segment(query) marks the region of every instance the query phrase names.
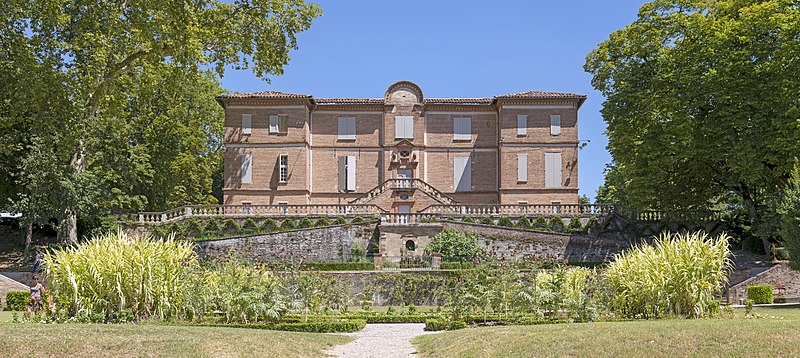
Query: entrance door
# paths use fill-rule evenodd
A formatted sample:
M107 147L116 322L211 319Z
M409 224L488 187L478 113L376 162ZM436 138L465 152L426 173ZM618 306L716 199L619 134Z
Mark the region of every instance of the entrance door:
M398 219L398 223L401 224L409 224L410 218L411 209L410 205L399 205L397 207Z

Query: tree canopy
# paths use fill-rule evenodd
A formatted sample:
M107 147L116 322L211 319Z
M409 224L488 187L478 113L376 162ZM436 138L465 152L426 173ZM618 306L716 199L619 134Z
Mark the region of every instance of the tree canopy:
M222 114L212 98L222 92L217 79L227 67L248 68L261 78L282 74L291 50L297 48L296 34L309 28L313 19L322 14L318 6L299 0L175 1L153 0L132 1L14 0L4 2L4 15L0 21L0 94L0 127L3 131L0 156L10 161L3 163L0 175L9 181L0 184L3 206L8 202L31 218L59 219L60 234L71 243L77 239L77 217L104 208L161 209L175 205L213 201L209 196L210 178L217 166Z
M679 208L708 208L722 201L742 207L752 221L757 224L771 209L784 190L800 155L800 70L800 4L791 0L727 0L715 1L693 0L655 0L644 5L633 23L615 32L588 55L584 69L593 75L592 85L607 97L601 112L607 124L608 148L614 161L606 176L606 182L599 195L602 199L620 201L638 208L672 209Z

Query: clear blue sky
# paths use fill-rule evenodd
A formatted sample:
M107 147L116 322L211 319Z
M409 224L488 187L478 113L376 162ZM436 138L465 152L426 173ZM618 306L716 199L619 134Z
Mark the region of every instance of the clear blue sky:
M529 90L563 91L587 94L588 98L579 113L579 139L591 141L579 154L579 193L588 195L593 201L597 187L603 183L603 170L610 157L606 149L605 126L599 112L604 98L590 86L590 75L582 70L586 55L612 32L634 21L643 0L503 1L335 1L318 1L325 14L315 21L310 30L298 35L299 49L291 53L292 58L283 75L266 83L247 71L228 71L222 81L224 87L233 92L272 90L310 94L316 97L381 97L389 85L399 80L409 80L418 83L427 97L486 97Z

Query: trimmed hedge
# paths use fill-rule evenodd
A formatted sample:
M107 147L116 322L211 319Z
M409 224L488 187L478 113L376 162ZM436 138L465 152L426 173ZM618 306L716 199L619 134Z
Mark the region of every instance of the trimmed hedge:
M441 269L446 270L457 270L474 269L475 265L471 262L456 262L446 261L441 263Z
M466 328L467 326L465 322L460 320L454 321L450 321L442 319L426 319L425 322L425 331L433 331L452 330L456 330Z
M6 295L5 301L8 310L15 311L23 311L27 309L27 304L30 298L30 292L26 291L9 291Z
M446 329L447 327L447 322L443 320L439 319L428 319L426 320L425 321L425 326L424 330L427 331L441 331Z
M748 286L748 299L752 299L755 304L771 304L774 302L773 291L773 286L767 285L762 285L758 286Z
M342 320L338 321L317 321L301 322L279 323L228 324L196 324L199 326L225 327L274 330L283 331L318 333L344 333L357 332L363 329L367 322L364 320Z
M366 271L375 270L375 266L373 262L323 262L319 263L308 263L306 264L309 268L314 269L321 271Z

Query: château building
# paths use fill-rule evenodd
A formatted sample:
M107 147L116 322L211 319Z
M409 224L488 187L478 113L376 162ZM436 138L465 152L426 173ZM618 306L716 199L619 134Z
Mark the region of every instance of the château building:
M581 94L533 91L482 98L426 98L418 85L407 81L400 81L390 86L382 98L318 98L308 95L269 91L221 96L216 99L225 108L224 155L224 205L375 204L388 212L411 213L422 211L432 205L463 205L578 204L578 111L587 97Z

